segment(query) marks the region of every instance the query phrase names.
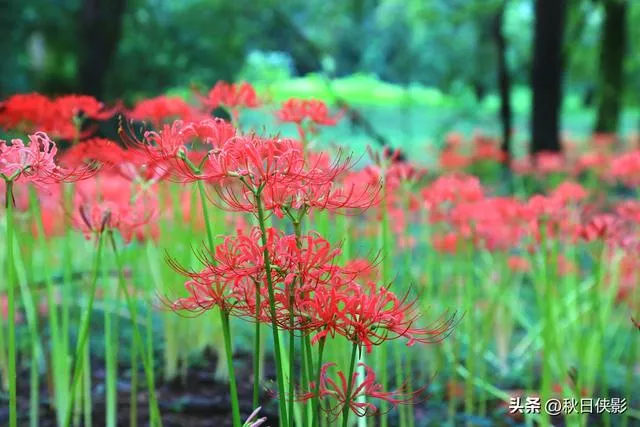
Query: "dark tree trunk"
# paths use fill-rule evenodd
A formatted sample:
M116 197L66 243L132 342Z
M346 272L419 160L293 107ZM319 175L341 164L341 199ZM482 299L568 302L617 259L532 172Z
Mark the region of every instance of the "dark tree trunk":
M604 0L604 19L602 31L600 50L600 74L598 100L598 112L595 132L615 133L618 129L623 93L623 72L624 58L627 42L627 16L628 2L624 0Z
M105 77L117 50L118 43L121 36L122 18L126 8L126 0L84 0L80 11L79 34L81 46L79 58L78 83L81 93L101 98L103 94Z
M497 50L498 73L497 73L501 104L500 105L500 116L502 127L502 149L505 154L506 163L508 164L511 156L512 107L511 104L511 78L509 73L506 55L507 42L502 29L503 25L504 15L507 1L505 0L500 6L495 16L493 32Z
M563 34L566 10L566 0L535 0L535 29L532 74L533 108L532 115L532 138L531 149L534 154L543 151L559 152L561 149L559 132L560 128L560 117L562 97L563 54Z

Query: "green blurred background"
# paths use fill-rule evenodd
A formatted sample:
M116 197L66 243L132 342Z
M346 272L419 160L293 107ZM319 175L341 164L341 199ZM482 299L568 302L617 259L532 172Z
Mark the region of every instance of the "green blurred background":
M0 99L19 92L37 91L52 95L73 92L90 94L110 103L121 98L128 106L140 98L169 93L190 96L192 87L208 89L218 80L253 82L263 96L277 101L290 97L316 97L331 102L337 98L357 108L374 124L377 132L400 145L423 146L454 130L469 134L477 128L500 136L502 98L499 91L506 73L510 113L515 140L528 139L532 106L536 5L562 12L560 50L562 54L560 130L582 137L596 129L629 133L640 127L637 110L640 100L640 55L640 27L631 24L640 20L640 0L181 0L0 0ZM598 124L598 111L611 117L611 108L602 105L606 89L622 111L604 126ZM620 61L622 73L615 69Z

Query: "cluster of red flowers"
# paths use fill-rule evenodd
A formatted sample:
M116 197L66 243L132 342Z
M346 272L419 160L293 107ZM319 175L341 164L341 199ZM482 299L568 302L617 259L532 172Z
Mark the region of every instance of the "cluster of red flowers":
M510 167L516 174L543 177L553 174L559 174L575 178L584 174L593 174L600 180L611 182L619 182L632 187L640 184L640 152L632 137L627 145L620 150L612 150L616 139L613 135L597 134L587 144L578 144L568 140L563 141L564 152L560 153L552 152L541 152L533 156L527 156L511 160ZM439 155L439 165L441 170L447 172L474 172L473 166L484 164L497 164L504 163L506 157L500 146L500 141L478 133L467 143L461 134L452 133L446 136L445 144Z
M30 133L38 131L45 132L55 138L73 140L91 135L92 129L82 131L80 119L87 118L97 120L104 120L114 115L117 109L106 109L104 104L89 96L70 95L62 96L52 99L36 93L31 94L19 94L12 96L0 104L0 127L6 130L14 130L24 133Z
M506 161L496 141L477 134L468 153L463 152L461 135L450 135L440 158L442 168L453 172L429 182L427 172L404 162L377 163L354 171L351 158L310 151L305 139L320 126L334 126L342 113L332 115L324 102L290 99L275 113L278 121L296 124L300 138L265 137L236 128L240 111L261 105L252 85L217 83L196 108L178 98L160 97L141 101L125 115L130 119L148 122L154 127L138 136L127 122L120 127L121 144L80 132L79 117L101 120L114 114L92 97L70 96L51 99L35 94L13 96L0 105L0 127L25 132L41 129L58 138L78 139L78 143L58 157L55 143L43 132L32 133L25 144L22 140L0 141L0 178L17 184L15 200L19 210L29 208L23 184L38 184L44 230L48 236L63 232L65 213L87 237L117 229L126 241L158 237L157 217L164 215L205 229L206 213L193 211L188 184L195 183L209 201L225 211L251 214L259 225L248 230L244 218L235 223L237 233L223 237L223 243L199 253L203 266L195 272L170 259L170 263L185 279L186 295L166 302L173 311L199 313L215 308L244 320L275 325L280 329L308 338L315 345L338 335L367 352L389 340L402 339L409 345L438 342L451 332L456 316L443 316L428 326L419 326L420 311L409 295L397 296L387 284L380 284L381 275L372 263L360 259L344 261L342 251L317 234L300 232L304 217L322 209L332 214L360 213L375 205L377 218L387 214L398 245L411 248L415 243L406 231L413 222L428 221L434 249L451 254L473 249L505 252L511 269L525 273L530 267L523 249L538 251L554 238L565 245L580 241L605 243L600 246L622 252L619 298L624 298L637 283L640 230L640 202L625 201L594 212L589 191L576 182L567 180L547 194L523 199L493 196L477 177L462 173L472 166ZM527 160L512 164L515 172L545 175L589 170L632 187L640 182L640 150L613 155L610 139L600 135L594 142L595 150L571 157L541 152L533 163ZM321 379L296 397L300 400L330 397L333 401L326 410L336 416L348 409L360 416L376 412L370 400L362 402L360 397L385 400L393 406L414 401L420 392L383 392L371 368L364 366L366 376L347 378L341 370L332 378L332 362L319 366ZM294 229L293 235L266 225L265 216L289 220ZM70 212L65 212L63 181L77 180ZM558 258L559 274L578 272L571 260ZM210 116L218 106L231 111L233 123ZM169 197L161 197L175 182L183 185Z

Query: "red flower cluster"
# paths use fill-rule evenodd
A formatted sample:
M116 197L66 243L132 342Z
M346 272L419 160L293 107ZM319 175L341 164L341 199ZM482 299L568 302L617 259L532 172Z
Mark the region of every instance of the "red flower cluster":
M339 417L345 409L350 409L357 417L372 416L378 412L378 408L373 404L371 400L381 400L390 404L389 410L394 409L401 404L416 403L424 391L424 387L408 392L400 390L388 392L382 390L382 385L376 382L376 376L373 369L361 362L357 365L364 368L364 378L359 382L360 373L356 372L352 373L352 378L347 379L347 375L342 371L337 371L335 380L329 374L329 369L336 367L335 363L326 363L321 367L320 380L318 386L312 383L309 391L300 393L297 397L297 401L307 401L316 397L329 400L329 406L322 409L335 419Z
M32 182L39 185L49 183L84 179L93 174L95 167L77 167L70 169L63 168L56 164L57 148L55 142L51 140L45 132L38 132L29 136L29 141L27 145L20 139L13 139L10 144L0 139L0 178L6 181L27 182Z
M280 109L276 112L276 116L279 121L285 123L291 123L295 124L298 130L301 140L306 140L306 132L317 133L317 126L335 126L343 115L344 111L342 110L334 116L330 115L328 107L323 101L317 100L306 100L291 98L283 103Z
M115 113L115 109L106 111L103 104L92 97L88 96L68 95L50 99L42 95L35 94L14 95L0 104L0 126L5 129L11 129L26 133L38 131L43 131L57 138L70 140L85 137L93 131L80 131L78 119L83 118L90 118L96 120L103 120L109 118Z
M223 81L218 81L206 96L200 96L201 101L208 113L219 107L223 107L229 111L236 122L242 109L250 109L260 107L260 102L253 86L248 83L231 84Z
M336 261L341 251L332 248L328 242L317 235L300 236L286 235L273 228L267 229L267 251L271 264L271 277L267 277L263 248L260 242L261 230L254 227L250 233L225 238L225 242L206 256L200 257L205 263L205 268L199 272L190 271L171 261L176 270L191 279L185 284L189 296L170 303L171 309L197 312L205 311L217 306L235 316L269 324L275 321L283 330L293 329L313 336L312 343L329 336L340 335L370 352L373 347L391 339L404 338L408 344L438 342L450 332L456 316L442 318L428 328L419 328L414 326L419 316L415 302L395 296L389 289L368 281L360 282L362 270L369 270L370 266L339 266ZM273 319L269 310L268 279L275 288L276 319ZM262 295L260 307L256 307L256 288Z
M174 120L194 121L203 118L204 114L198 112L197 110L182 99L178 97L162 96L143 100L136 104L134 108L127 115L130 119L141 121L149 121L155 128L159 128L163 125Z

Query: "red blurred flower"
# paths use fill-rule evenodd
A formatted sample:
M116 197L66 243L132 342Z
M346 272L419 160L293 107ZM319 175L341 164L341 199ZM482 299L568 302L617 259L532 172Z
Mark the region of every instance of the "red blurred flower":
M630 152L620 155L612 160L610 175L626 185L633 186L640 185L640 150Z
M427 187L422 190L422 195L425 201L425 205L430 208L436 207L446 202L452 203L467 202L472 202L480 200L484 197L484 191L482 185L477 177L461 174L455 175L446 175L438 178Z
M579 233L580 237L587 241L602 240L606 240L610 239L618 234L620 230L619 227L619 221L612 215L602 214L594 217L585 225L582 228Z
M559 201L564 204L570 203L571 204L576 204L584 200L588 195L588 193L583 186L577 183L569 181L565 181L558 186L551 194L551 197Z
M471 159L463 154L459 152L457 148L453 148L445 147L440 154L439 161L439 165L442 170L451 172L454 171L460 171L470 165Z
M37 93L32 93L28 94L17 94L10 97L0 104L0 127L6 130L13 130L24 133L31 133L42 129L46 118L51 114L52 106L51 100L45 96Z
M538 173L545 175L553 173L557 173L565 171L565 161L561 153L551 152L538 152L535 157L535 168Z
M90 129L83 131L79 128L79 120L86 118L96 120L105 120L113 116L118 108L106 109L103 103L90 96L82 95L66 95L53 99L51 107L51 111L46 118L43 127L50 133L61 139L82 139L90 135L94 129Z
M201 101L209 113L219 107L223 107L229 111L237 122L240 110L244 108L256 108L261 105L254 87L250 84L245 82L241 83L234 83L230 84L223 81L218 81L215 85L208 93L206 97L200 96Z
M201 118L199 113L190 105L181 98L177 97L162 96L143 100L137 103L134 108L128 113L128 117L135 120L142 121L149 121L156 129L169 122L176 120L191 121L196 120Z
M148 227L157 214L157 195L151 189L133 188L130 182L119 176L112 173L104 173L92 179L84 181L77 185L72 218L74 225L89 238L93 235L98 234L111 230L118 230L127 243L135 236L143 240L148 232L154 234L158 231L152 227Z
M306 132L317 133L317 126L335 126L344 114L344 110L339 111L336 115L331 116L327 106L323 101L317 100L307 100L291 98L283 103L280 109L275 113L278 120L285 123L295 123L301 140L306 140Z

